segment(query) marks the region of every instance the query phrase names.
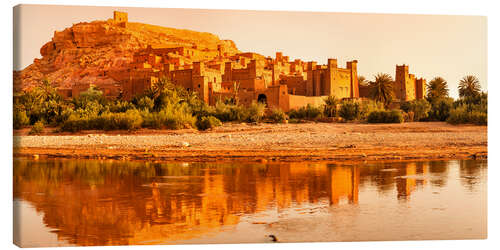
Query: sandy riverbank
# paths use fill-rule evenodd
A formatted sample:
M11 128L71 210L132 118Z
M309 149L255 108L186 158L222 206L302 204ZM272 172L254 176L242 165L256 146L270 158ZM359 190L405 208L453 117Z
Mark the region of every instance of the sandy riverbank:
M206 132L192 130L164 131L150 130L141 130L132 132L122 131L91 131L75 134L56 134L48 130L41 136L28 136L27 130L15 131L14 140L14 156L20 156L82 158L146 160L169 161L215 161L234 160L257 161L301 161L305 160L322 161L358 161L391 160L440 159L487 158L487 127L467 125L456 126L438 122L422 123L385 124L319 123L289 124L261 124L257 125L241 124L228 124Z

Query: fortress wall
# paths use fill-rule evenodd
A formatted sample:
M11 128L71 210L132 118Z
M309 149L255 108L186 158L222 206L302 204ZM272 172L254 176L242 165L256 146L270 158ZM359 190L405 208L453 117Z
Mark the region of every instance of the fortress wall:
M280 84L284 84L287 85L289 93L292 94L297 95L301 95L305 96L307 95L306 82L303 78L302 76L285 76L280 80Z
M244 79L246 80L241 80L237 81L240 83L240 89L243 90L253 91L266 89L266 86L264 80L260 79Z
M289 95L289 106L287 111L293 109L295 109L308 105L308 104L316 106L323 105L324 103L324 98L328 97L326 96L313 96L315 97L307 96L293 95Z
M172 72L171 77L172 82L176 85L178 85L190 90L193 90L194 86L193 88L192 75L193 77L192 71L194 70L190 69L186 69L188 70L179 70Z
M371 90L370 86L366 85L368 86L363 85L359 85L359 97L364 98L369 98L371 93L370 94Z
M114 80L120 82L122 82L128 80L130 77L130 71L128 70L110 70L106 72L107 76L108 76Z

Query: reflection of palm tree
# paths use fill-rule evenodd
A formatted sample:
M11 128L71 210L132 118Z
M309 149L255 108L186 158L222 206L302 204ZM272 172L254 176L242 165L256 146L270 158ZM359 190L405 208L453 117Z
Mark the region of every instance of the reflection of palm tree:
M429 100L436 100L436 99L448 97L448 91L449 93L448 86L446 80L441 77L436 77L430 81L427 85L427 96Z
M478 79L477 77L472 75L469 75L464 77L460 80L458 88L460 97L475 97L479 95L481 90L480 84Z
M393 81L392 77L388 74L384 73L380 73L375 76L375 81L370 83L371 91L371 96L375 101L383 103L387 105L391 102L394 96L393 87Z
M479 161L471 160L462 160L464 161L460 161L460 176L461 184L470 191L474 191L477 187L481 173L481 171L484 167L486 165Z

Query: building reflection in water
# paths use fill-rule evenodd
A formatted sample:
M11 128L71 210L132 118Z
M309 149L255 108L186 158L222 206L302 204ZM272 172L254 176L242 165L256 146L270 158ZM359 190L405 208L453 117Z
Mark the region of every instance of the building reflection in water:
M159 164L132 162L56 160L38 161L19 159L14 163L14 197L31 202L38 212L43 212L43 222L61 238L77 245L114 245L166 243L176 240L190 239L221 230L222 226L237 225L242 214L252 214L273 209L285 209L301 205L314 204L327 199L332 207L346 204L359 204L359 188L366 182L374 183L380 191L397 189L397 199L408 199L414 190L428 182L424 179L412 178L418 175L426 175L434 169L427 163L402 163L397 166L392 165L372 167L368 166L348 166L320 164L289 163L275 164L204 164L200 163L186 164ZM380 171L380 169L394 167L396 171Z

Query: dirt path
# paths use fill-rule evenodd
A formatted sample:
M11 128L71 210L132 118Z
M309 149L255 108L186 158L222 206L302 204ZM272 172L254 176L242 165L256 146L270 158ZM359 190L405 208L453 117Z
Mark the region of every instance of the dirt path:
M55 134L49 130L39 136L27 136L27 130L16 131L14 138L14 156L82 158L100 158L167 161L177 160L188 161L216 161L233 160L258 161L301 161L305 160L324 161L360 161L383 160L440 159L457 159L471 157L487 158L487 126L456 126L438 122L428 122L430 123L372 124L307 123L303 124L261 124L257 125L239 124L230 124L205 132L190 130L171 131L141 130L132 132L122 131L92 131L76 134Z

